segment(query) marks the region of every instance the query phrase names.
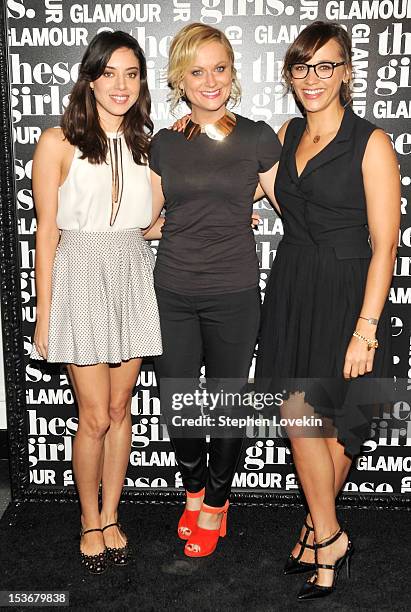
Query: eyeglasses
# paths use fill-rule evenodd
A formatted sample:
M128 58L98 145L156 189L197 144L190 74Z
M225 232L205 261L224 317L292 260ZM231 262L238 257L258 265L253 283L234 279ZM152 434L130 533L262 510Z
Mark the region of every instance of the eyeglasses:
M310 69L312 68L319 79L327 79L333 77L334 69L337 67L345 64L345 60L340 62L320 62L316 64L297 63L291 64L288 66L291 76L296 79L301 79L306 78L308 74Z

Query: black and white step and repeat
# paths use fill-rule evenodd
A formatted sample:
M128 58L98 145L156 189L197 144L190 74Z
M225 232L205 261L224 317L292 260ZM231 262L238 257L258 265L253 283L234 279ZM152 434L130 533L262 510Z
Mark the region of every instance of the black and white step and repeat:
M373 437L365 445L350 474L343 500L349 503L363 503L369 499L387 506L401 505L410 499L411 481L411 209L408 203L411 179L411 101L411 34L407 29L411 15L411 0L351 1L283 0L172 0L153 2L79 2L55 0L7 0L7 31L9 50L10 109L14 147L15 189L18 225L23 343L25 362L21 362L25 399L9 392L9 423L19 431L10 433L13 463L19 474L14 479L15 495L60 497L74 489L70 460L77 421L73 395L65 371L29 362L36 314L34 269L36 224L31 187L32 152L43 129L57 125L76 77L82 53L94 34L104 29L128 31L139 41L147 57L149 85L153 101L152 116L157 130L172 123L165 74L169 44L173 34L190 21L198 21L223 29L234 47L237 67L243 87L242 103L235 111L255 120L266 120L276 131L288 117L298 114L292 96L284 94L281 78L282 61L287 47L304 27L318 19L338 21L348 29L353 41L354 84L353 105L355 112L382 127L390 136L401 167L402 187L402 222L395 275L390 294L396 375L405 381L404 392L390 413L382 412L373 424ZM132 402L133 427L132 446L125 487L131 494L166 492L183 486L160 414L161 409L152 364L145 363ZM249 427L245 447L233 485L243 498L272 496L274 501L298 502L298 488L288 447L278 427L267 428ZM257 252L260 260L262 293L282 234L282 223L265 199L256 206L263 220L255 234ZM14 400L24 412L23 421L16 419Z

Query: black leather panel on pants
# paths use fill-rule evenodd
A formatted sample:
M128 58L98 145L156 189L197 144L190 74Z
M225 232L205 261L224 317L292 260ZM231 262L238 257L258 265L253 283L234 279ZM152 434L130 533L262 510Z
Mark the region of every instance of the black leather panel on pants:
M160 388L160 396L163 402L161 391L161 379L187 379L198 380L201 366L204 361L207 379L235 379L239 382L246 383L259 328L261 303L258 287L240 292L212 295L194 296L178 294L156 286L156 291L159 308L163 347L163 354L155 359L155 369ZM243 437L211 437L209 448L209 464L207 468L207 446L206 439L178 437L170 435L185 489L191 492L197 492L206 486L205 504L215 507L223 506L229 495L232 481L243 443ZM163 405L162 410L164 415L167 407Z

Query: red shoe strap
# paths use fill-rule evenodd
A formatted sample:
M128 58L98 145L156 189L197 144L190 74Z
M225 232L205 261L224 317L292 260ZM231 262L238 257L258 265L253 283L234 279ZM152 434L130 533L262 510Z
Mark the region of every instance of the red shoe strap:
M214 507L208 506L203 503L203 504L200 511L213 514L218 514L227 511L229 506L229 501L227 500L224 505L223 507Z
M188 491L186 491L186 494L187 498L198 498L204 496L205 492L205 487L198 492L192 493Z

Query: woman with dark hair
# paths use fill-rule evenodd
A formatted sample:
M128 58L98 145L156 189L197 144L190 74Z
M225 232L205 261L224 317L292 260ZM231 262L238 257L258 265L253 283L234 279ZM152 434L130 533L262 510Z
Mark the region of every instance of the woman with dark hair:
M284 79L305 117L289 120L278 133L283 146L275 184L275 197L283 216L284 232L271 272L264 303L256 373L260 389L281 383L290 393L282 408L282 416L290 419L288 429L296 469L309 510L300 538L284 568L285 574L315 572L303 586L298 598L307 599L328 595L334 590L339 570L345 562L348 570L353 547L346 532L340 528L336 514L335 498L343 486L353 459L370 430L365 409L349 400L359 377L391 377L392 364L390 319L386 302L395 263L400 217L400 185L397 161L389 137L380 129L354 114L350 106L351 40L339 24L316 22L304 29L287 51L284 64ZM299 428L293 427L291 418L321 416L322 425Z
M41 136L33 159L33 187L37 216L36 263L37 319L32 357L66 364L78 403L79 423L73 446L73 468L81 506L81 531L80 548L82 564L92 573L103 573L110 559L115 565L126 565L129 554L128 541L118 522L118 506L129 458L131 438L131 398L143 356L162 354L158 314L152 279L152 254L140 231L150 224L152 216L151 186L147 158L149 139L153 126L149 116L151 103L147 83L145 58L136 40L128 34L119 31L101 33L94 37L86 51L60 128L47 129ZM99 511L99 491L102 484L102 505Z
M272 128L263 122L254 122L228 110L227 105L239 101L240 89L234 65L234 52L224 33L210 26L194 22L180 30L171 43L168 70L168 78L173 108L183 99L190 105L192 113L184 131L161 130L153 139L150 153L155 217L166 207L166 216L155 269L155 283L159 308L164 351L155 364L160 387L162 410L172 422L171 402L166 389L167 379L185 380L186 385L198 386L200 368L204 362L208 389L227 390L226 379L230 379L237 392L247 380L260 320L260 304L258 262L250 222L254 193L259 181L269 197L273 197L273 177L281 147ZM193 428L180 431L177 426L169 429L186 493L186 505L177 529L178 536L186 541L185 554L191 557L207 556L213 552L220 536L225 535L231 483L242 446L242 433L238 430L211 432L208 463L205 430L195 433ZM200 415L201 406L188 406L186 416Z

